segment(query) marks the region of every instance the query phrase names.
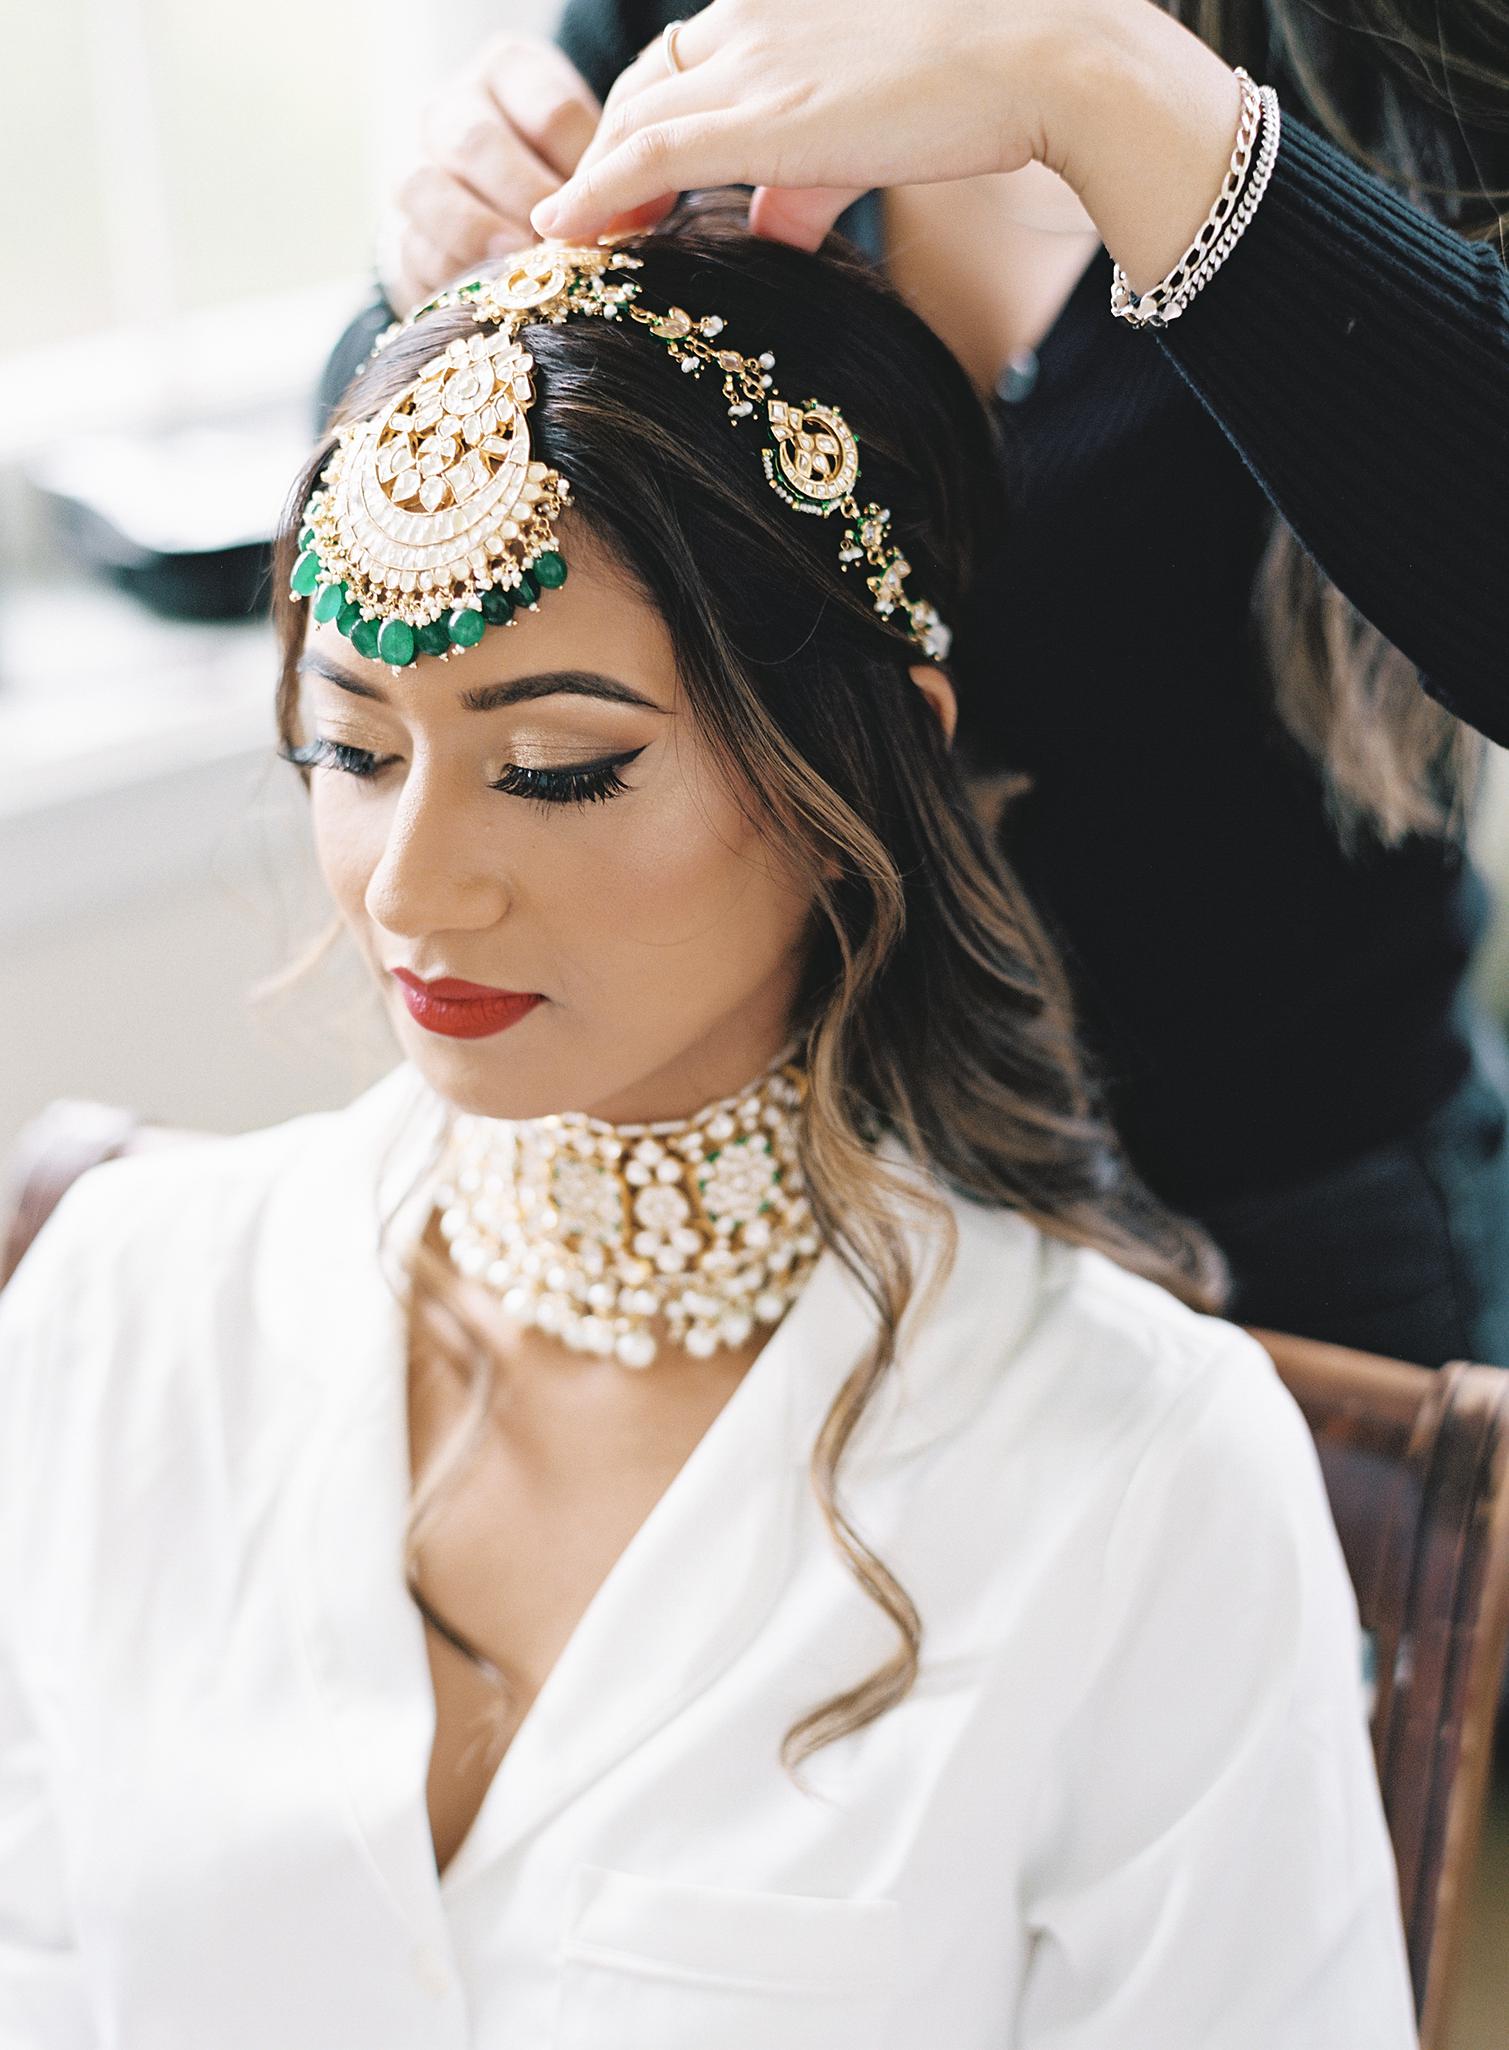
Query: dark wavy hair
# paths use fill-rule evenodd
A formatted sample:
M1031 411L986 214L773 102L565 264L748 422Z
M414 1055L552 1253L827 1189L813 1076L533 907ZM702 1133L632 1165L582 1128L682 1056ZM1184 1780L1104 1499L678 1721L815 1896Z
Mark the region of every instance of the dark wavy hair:
M922 1622L908 1596L851 1526L839 1501L838 1466L869 1399L894 1359L898 1325L916 1284L902 1223L920 1199L874 1144L890 1132L950 1190L1018 1212L1055 1238L1099 1250L1205 1310L1224 1300L1221 1260L1199 1230L1166 1212L1136 1180L1107 1125L1077 1046L1066 980L1037 920L978 817L933 712L907 672L922 655L876 615L861 579L838 573L836 525L794 515L764 481L755 422L730 427L714 379L683 377L641 327L579 317L525 329L538 392L529 417L535 452L572 480L572 512L668 624L687 707L756 823L806 868L813 908L809 954L793 1024L811 1082L800 1135L802 1165L820 1232L873 1300L879 1337L837 1395L812 1452L811 1477L827 1526L858 1582L895 1622L902 1642L887 1664L799 1720L782 1743L786 1765L876 1716L906 1693L917 1671ZM733 196L692 195L634 244L648 303L723 314L734 346L775 352L782 391L832 400L859 437L863 492L892 509L912 582L956 629L949 673L966 701L989 650L975 566L1006 517L995 429L959 363L868 264L836 240L816 255L748 235ZM452 1363L470 1387L463 1429L415 1493L406 1548L411 1588L437 1628L501 1683L499 1668L424 1602L418 1575L419 1544L438 1493L481 1432L495 1371L486 1333L467 1322L442 1244L426 1236L406 1254L414 1347ZM334 423L374 413L471 321L455 311L432 311L382 349L349 386ZM307 615L284 597L300 513L333 444L316 452L291 495L275 573L283 663L276 713L284 750L300 746L297 666ZM935 1197L929 1227L945 1236L952 1219Z

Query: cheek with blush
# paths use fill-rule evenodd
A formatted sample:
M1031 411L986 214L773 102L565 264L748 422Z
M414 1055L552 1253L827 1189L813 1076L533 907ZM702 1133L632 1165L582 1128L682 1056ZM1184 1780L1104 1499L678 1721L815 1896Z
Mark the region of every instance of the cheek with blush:
M582 1024L589 1018L664 1041L695 1037L731 1014L754 1006L775 1018L789 1009L799 979L810 912L811 890L797 868L755 821L752 805L743 805L705 769L654 778L632 803L606 808L615 814L601 832L562 843L547 886L558 959Z

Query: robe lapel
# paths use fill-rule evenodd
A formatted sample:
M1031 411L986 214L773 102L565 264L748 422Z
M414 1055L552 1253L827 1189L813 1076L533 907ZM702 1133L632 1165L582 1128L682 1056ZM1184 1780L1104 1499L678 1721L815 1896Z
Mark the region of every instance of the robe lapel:
M285 1335L325 1394L299 1478L287 1565L341 1796L391 1906L432 1943L447 1944L442 1897L494 1863L691 1703L755 1636L790 1574L808 1502L807 1464L822 1415L875 1332L873 1308L831 1252L606 1576L514 1735L465 1841L437 1882L424 1793L436 1711L421 1618L404 1585L401 1546L409 1494L405 1313L378 1267L374 1206L396 1209L389 1243L396 1250L424 1228L434 1176L414 1180L446 1106L405 1066L352 1105L328 1163L309 1162L282 1252L270 1264L280 1277L305 1260L297 1321ZM961 1269L992 1272L1000 1290L951 1283L867 1413L845 1463L851 1481L869 1461L901 1457L969 1417L1038 1301L1042 1244L1023 1221L961 1207ZM395 1117L409 1137L390 1149Z
M795 1551L806 1480L799 1457L798 1389L815 1367L835 1388L869 1337L872 1313L830 1255L824 1256L800 1297L604 1579L513 1737L466 1839L437 1883L424 1794L435 1707L421 1619L404 1586L401 1545L410 1487L404 1311L383 1282L369 1228L353 1233L331 1271L330 1240L319 1226L320 1312L302 1324L303 1341L326 1352L326 1401L303 1466L287 1565L336 1774L370 1862L399 1915L432 1942L445 1943L441 1896L497 1860L690 1703L752 1639L781 1591ZM329 1217L373 1217L369 1157L360 1146L344 1152L325 1194ZM413 1187L389 1234L394 1249L422 1229L430 1204L430 1181ZM383 1182L390 1202L423 1145L398 1152ZM403 1088L396 1073L368 1097L402 1110Z

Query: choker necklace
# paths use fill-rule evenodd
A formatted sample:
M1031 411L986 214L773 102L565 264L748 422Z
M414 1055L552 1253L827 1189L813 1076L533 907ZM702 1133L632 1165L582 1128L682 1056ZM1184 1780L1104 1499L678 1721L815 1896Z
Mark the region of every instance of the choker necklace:
M661 1319L673 1342L698 1358L745 1343L757 1324L777 1324L807 1280L821 1247L800 1177L795 1131L806 1079L785 1053L748 1087L683 1120L615 1125L579 1112L520 1121L458 1115L437 1192L441 1229L456 1267L500 1293L507 1315L557 1337L568 1346L642 1369L655 1361L659 1346L654 1326Z

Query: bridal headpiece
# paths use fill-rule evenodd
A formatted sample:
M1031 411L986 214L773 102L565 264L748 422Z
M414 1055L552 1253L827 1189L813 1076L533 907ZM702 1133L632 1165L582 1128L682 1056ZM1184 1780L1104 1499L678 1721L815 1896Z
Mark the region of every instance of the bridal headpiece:
M477 325L432 357L403 392L366 420L346 424L306 510L290 584L293 596L311 599L316 619L335 622L360 655L402 670L422 655L445 656L478 643L489 625L503 625L567 577L553 522L571 500L570 480L532 455L528 416L533 399L532 360L519 332L532 321L556 324L577 315L641 323L688 376L719 372L731 425L759 415L769 437L758 453L770 486L798 513L842 519L838 561L843 572L862 563L876 613L903 622L906 638L934 660L946 658L953 637L930 603L905 591L911 566L890 537L890 509L857 499L858 443L835 405L812 398L788 401L774 388L771 351L752 357L720 344L722 317L640 304L643 259L620 247L621 232L584 247L547 241L506 258L494 270L448 289L379 336L378 349L433 309L464 308Z

